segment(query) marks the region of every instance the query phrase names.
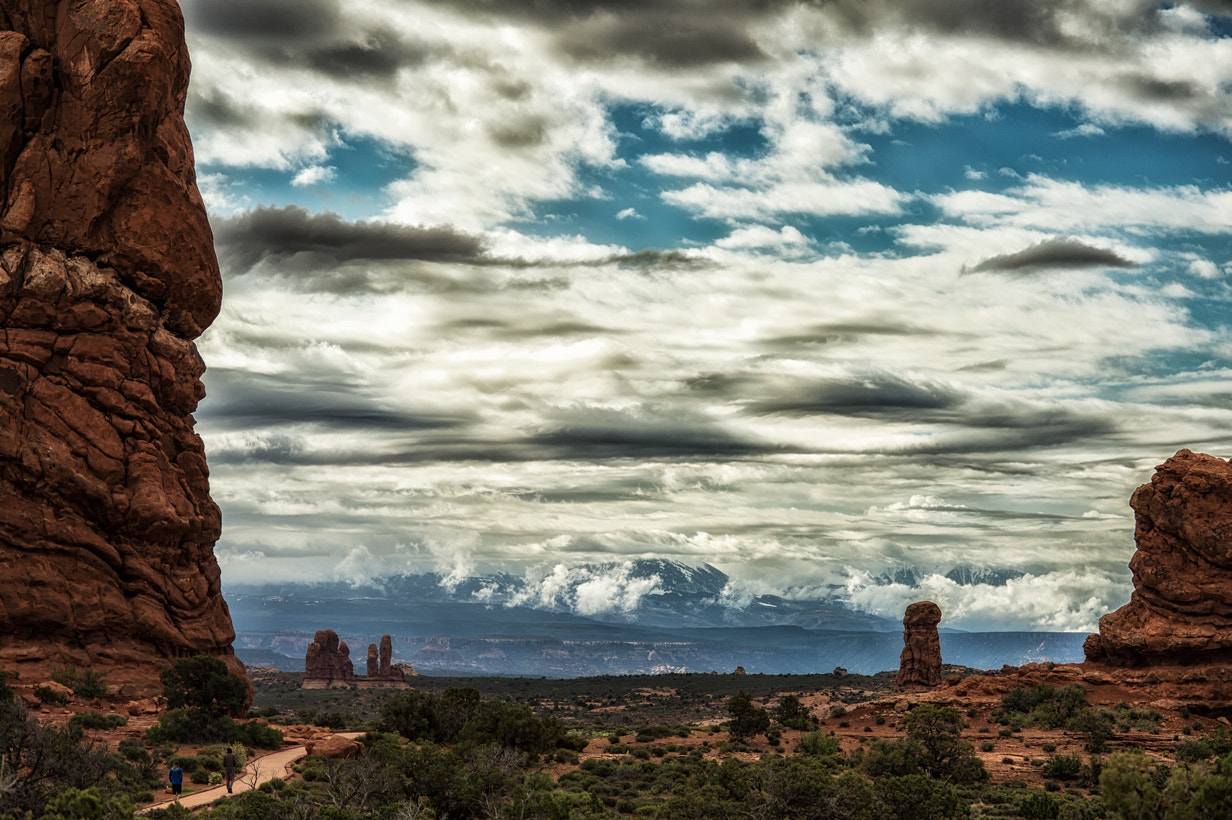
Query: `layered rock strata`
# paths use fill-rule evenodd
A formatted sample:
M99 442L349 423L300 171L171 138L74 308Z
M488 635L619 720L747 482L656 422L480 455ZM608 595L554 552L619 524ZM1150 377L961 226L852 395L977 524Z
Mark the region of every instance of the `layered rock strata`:
M900 666L895 683L900 687L909 689L932 688L942 685L941 669L942 665L939 636L937 627L943 615L938 605L930 601L912 603L906 608L903 621L904 627L904 647L900 656Z
M157 672L178 657L204 653L221 658L241 676L244 668L231 652L232 628L212 547L220 532L220 512L210 498L205 455L191 416L203 394L203 364L192 343L220 309L221 281L204 208L195 183L192 150L182 116L189 70L180 11L172 0L12 0L0 6L0 664L11 670L66 663L111 670L111 680L145 681L157 688Z
M1138 667L1167 665L1224 664L1232 662L1232 462L1183 449L1157 468L1150 482L1138 488L1129 502L1135 513L1136 552L1130 562L1134 587L1129 604L1100 619L1100 633L1088 638L1084 648L1088 660L1115 666Z

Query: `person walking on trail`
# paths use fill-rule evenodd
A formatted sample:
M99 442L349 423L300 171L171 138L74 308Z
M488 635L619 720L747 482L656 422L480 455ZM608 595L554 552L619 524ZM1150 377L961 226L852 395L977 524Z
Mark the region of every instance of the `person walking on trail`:
M172 793L177 796L182 793L183 771L178 763L172 763L169 772L169 781Z
M222 759L225 776L226 785L228 793L232 793L232 786L235 778L237 763L236 758L229 746Z

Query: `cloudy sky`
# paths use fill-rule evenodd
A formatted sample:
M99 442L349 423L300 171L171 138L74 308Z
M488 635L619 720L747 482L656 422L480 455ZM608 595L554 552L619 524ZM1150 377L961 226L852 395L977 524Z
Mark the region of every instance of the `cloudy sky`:
M841 588L853 605L898 618L905 602L931 596L953 626L1084 630L1128 598L1133 523L1128 494L1179 447L1232 456L1232 289L1232 7L1222 0L1173 3L1114 0L183 0L194 70L187 115L225 279L224 312L201 340L208 396L197 413L225 526L217 549L226 582L370 577L416 569L460 575L494 569L559 580L584 565L653 556L718 567L733 576L732 596ZM957 565L1013 571L1010 583L958 586L941 575ZM876 580L904 566L921 574L917 587Z

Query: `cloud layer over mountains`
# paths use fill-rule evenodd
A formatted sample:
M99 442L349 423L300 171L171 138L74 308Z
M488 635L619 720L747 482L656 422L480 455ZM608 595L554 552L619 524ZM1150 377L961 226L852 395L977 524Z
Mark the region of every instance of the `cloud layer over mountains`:
M866 610L893 616L906 600L930 596L962 617L1021 627L1084 629L1128 597L1129 493L1179 447L1230 455L1229 227L1232 223L1232 20L1223 4L1071 0L931 3L912 0L734 3L727 0L486 2L414 0L184 0L194 71L188 115L227 286L223 314L203 339L208 396L198 414L225 523L218 554L229 579L363 577L415 567L451 573L492 566L545 578L590 563L655 556L716 566L756 593L839 584ZM859 581L905 565L936 579L962 565L1012 568L1028 575L1000 586L923 582L898 590Z

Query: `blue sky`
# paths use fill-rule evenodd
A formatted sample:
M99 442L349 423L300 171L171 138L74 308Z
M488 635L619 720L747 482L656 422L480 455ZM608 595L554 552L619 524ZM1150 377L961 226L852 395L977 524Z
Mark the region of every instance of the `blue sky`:
M217 551L227 580L352 578L432 568L453 577L494 568L526 574L560 607L594 564L652 556L717 566L733 577L733 596L831 594L865 610L895 617L909 601L932 597L955 627L1085 629L1128 598L1133 524L1128 494L1182 446L1227 457L1232 439L1228 312L1232 271L1232 43L1227 6L1212 2L773 2L756 5L710 0L643 3L390 0L185 0L194 74L186 111L226 284L223 314L201 340L208 396L197 413L225 526ZM944 574L959 565L1008 571L1009 582L956 584ZM629 597L620 573L609 573L612 603ZM887 574L906 567L918 580L896 584Z

